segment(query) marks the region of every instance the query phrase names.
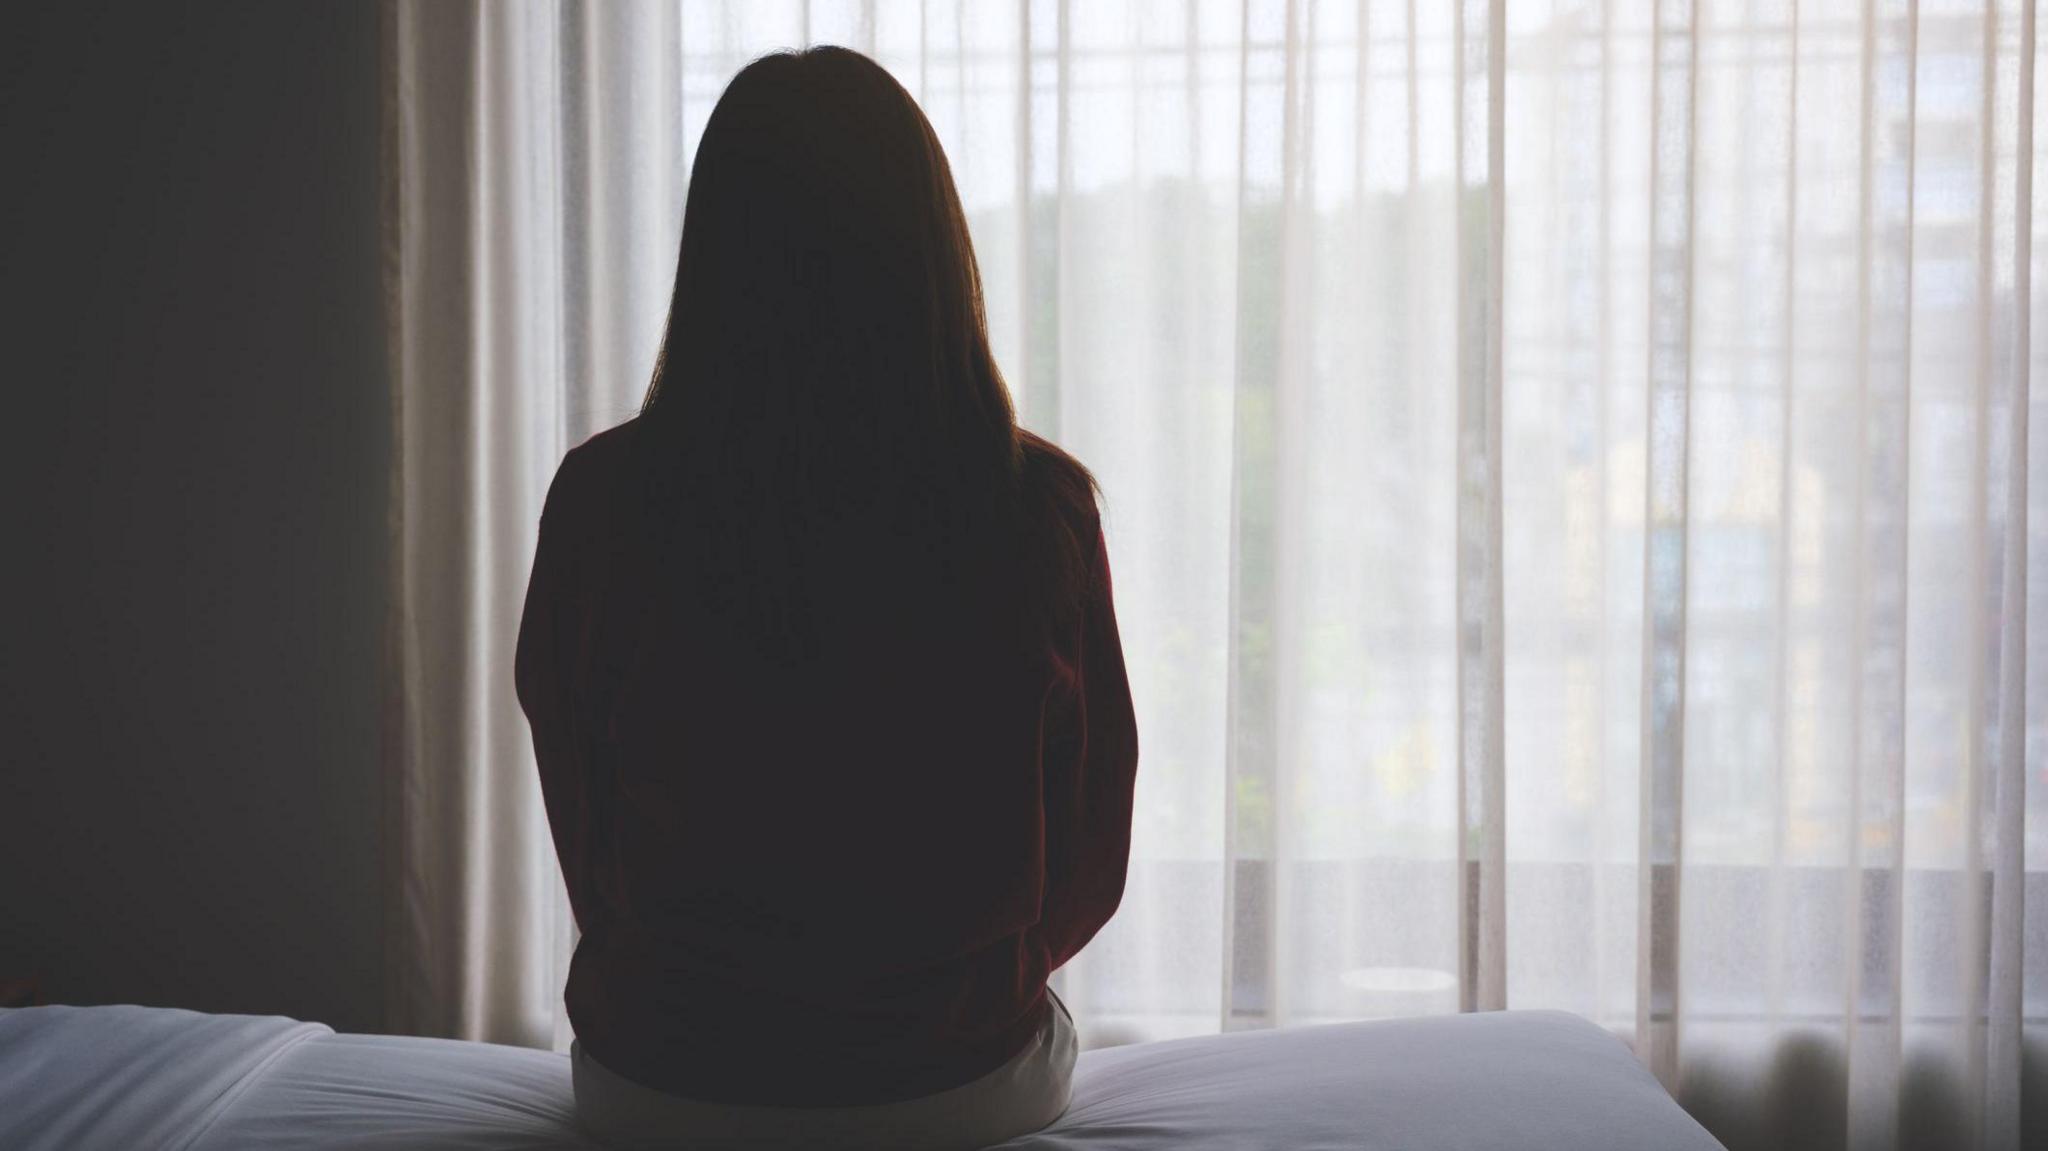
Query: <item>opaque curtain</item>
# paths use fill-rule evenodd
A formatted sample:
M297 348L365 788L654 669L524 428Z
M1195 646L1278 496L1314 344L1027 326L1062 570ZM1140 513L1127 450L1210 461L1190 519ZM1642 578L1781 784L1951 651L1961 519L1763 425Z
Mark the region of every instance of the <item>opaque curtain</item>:
M510 667L541 498L563 451L636 410L663 324L693 149L724 82L761 51L831 41L872 53L918 98L946 146L973 226L996 350L1025 424L1066 445L1098 473L1143 748L1129 888L1120 915L1058 980L1090 1043L1428 1012L1561 1007L1612 1027L1730 1147L2018 1148L2048 1135L2048 676L2028 673L2048 628L2048 468L2030 444L2037 412L2037 38L2032 0L1031 0L808 3L390 3L390 262L398 468L393 510L393 1025L534 1045L566 1042L559 998L570 935Z

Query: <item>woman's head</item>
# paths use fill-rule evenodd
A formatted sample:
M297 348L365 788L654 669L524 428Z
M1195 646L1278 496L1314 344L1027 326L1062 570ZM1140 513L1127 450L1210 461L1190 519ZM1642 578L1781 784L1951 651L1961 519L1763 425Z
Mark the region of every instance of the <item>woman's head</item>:
M988 348L977 266L957 192L937 137L909 94L875 62L844 48L822 47L760 58L735 76L707 122L693 168L667 334L645 409L654 422L688 425L679 436L722 457L737 451L751 467L780 462L840 485L910 481L906 468L938 468L946 479L996 466L1013 473L1017 443L1013 408Z
M910 95L875 62L844 48L822 47L760 58L733 78L706 125L693 167L667 332L643 412L639 441L690 530L688 552L706 600L752 634L767 630L795 636L808 648L819 603L879 586L929 604L933 588L977 583L977 573L1040 570L1024 613L1073 596L1078 551L1048 493L1091 490L1085 469L1041 442L1025 452L1009 396L989 350L979 276L962 208L940 142Z

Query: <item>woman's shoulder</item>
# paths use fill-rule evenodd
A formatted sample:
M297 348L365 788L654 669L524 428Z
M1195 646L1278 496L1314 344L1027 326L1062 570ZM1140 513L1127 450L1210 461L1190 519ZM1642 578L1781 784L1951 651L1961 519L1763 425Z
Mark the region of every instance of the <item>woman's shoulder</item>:
M1097 486L1094 476L1082 463L1066 450L1033 432L1020 429L1021 469L1026 491L1047 501L1078 529L1090 532L1098 521Z
M597 432L569 451L564 460L563 469L567 471L573 465L584 471L595 471L622 467L630 456L639 433L641 417L635 415L619 424Z
M639 417L635 416L616 426L600 431L569 450L558 466L549 490L544 516L551 519L567 517L586 518L589 512L608 507L614 497L618 481L630 465Z

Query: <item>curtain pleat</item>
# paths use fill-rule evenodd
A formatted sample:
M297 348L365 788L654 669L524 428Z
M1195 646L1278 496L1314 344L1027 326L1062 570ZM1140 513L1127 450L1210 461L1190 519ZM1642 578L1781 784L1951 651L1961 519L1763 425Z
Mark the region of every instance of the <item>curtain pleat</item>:
M548 842L522 715L510 689L512 646L524 589L524 568L502 557L530 554L542 495L561 442L560 244L557 232L531 227L559 197L555 128L558 103L552 13L536 7L449 5L426 10L401 8L392 24L402 96L395 106L398 205L394 315L400 371L394 403L398 457L394 591L398 696L395 702L396 842L404 865L391 922L399 962L391 983L391 1023L396 1029L522 1043L549 1043L560 983L555 965L560 880L551 859L534 847Z
M390 3L391 276L399 482L394 500L392 1024L419 1032L563 1045L559 990L572 940L510 677L510 653L541 497L563 451L636 409L664 323L691 155L725 80L762 50L831 41L868 50L918 97L946 146L975 235L994 347L1026 425L1070 447L1098 473L1144 750L1130 879L1120 914L1056 980L1092 1045L1242 1028L1489 1008L1562 1007L1611 1027L1730 1148L2022 1148L2048 1139L2048 688L2029 675L2048 572L2033 456L2036 0L1140 0Z
M1496 1010L1506 1007L1504 640L1501 486L1502 426L1502 249L1505 219L1502 173L1505 88L1505 0L1465 0L1457 14L1458 189L1462 201L1458 232L1458 418L1459 454L1457 607L1459 703L1458 738L1461 913L1461 1010Z
M1677 1084L1680 1018L1680 914L1684 860L1682 807L1685 778L1688 577L1691 554L1688 513L1691 452L1695 139L1694 104L1698 37L1694 0L1657 0L1651 28L1653 69L1648 220L1649 298L1646 404L1642 705L1643 749L1638 864L1639 920L1636 1032L1639 1048L1667 1088Z
M2003 608L1994 804L1988 1018L1989 1026L1985 1146L2016 1151L2022 1146L2025 1101L2024 984L2026 967L2025 848L2027 801L2028 546L2024 543L2029 517L2033 191L2037 0L2024 0L2019 10L2013 125L2010 286L2011 340L2002 357L2002 422L2007 435L2005 535L2000 602Z

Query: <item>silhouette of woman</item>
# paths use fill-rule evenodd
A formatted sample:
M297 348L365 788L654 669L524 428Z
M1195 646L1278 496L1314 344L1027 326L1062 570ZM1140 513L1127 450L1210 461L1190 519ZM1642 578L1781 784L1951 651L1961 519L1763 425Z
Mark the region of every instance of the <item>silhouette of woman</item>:
M977 1147L1046 1125L1065 1109L1076 1045L1071 1019L1045 982L1109 920L1124 891L1137 744L1092 476L1061 449L1020 429L988 344L978 273L961 205L939 142L913 100L880 66L852 51L829 47L763 57L737 74L708 120L693 173L666 336L642 413L569 452L548 493L516 654L517 691L530 721L551 828L581 934L567 988L579 1116L592 1132L619 1145Z

